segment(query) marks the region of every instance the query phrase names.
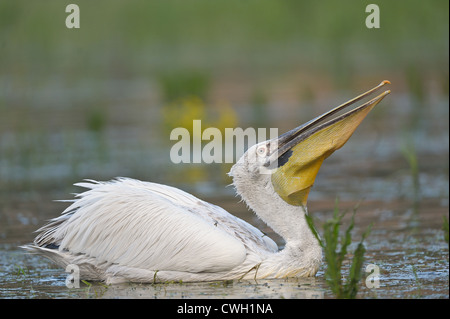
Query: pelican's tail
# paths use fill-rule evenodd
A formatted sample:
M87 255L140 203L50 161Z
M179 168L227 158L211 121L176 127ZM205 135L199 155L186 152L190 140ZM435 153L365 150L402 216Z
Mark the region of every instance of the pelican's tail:
M35 254L46 257L60 267L67 270L69 265L74 265L78 267L80 278L87 280L98 281L105 280L105 272L100 268L95 266L92 260L88 257L82 255L78 256L75 256L67 252L56 249L42 247L34 244L27 245L19 246L26 251L31 254Z
M56 249L42 247L35 244L31 244L27 245L24 245L19 247L25 250L29 253L31 254L35 254L43 256L49 259L55 263L63 268L66 268L70 263L70 261L64 256L65 254L61 252Z

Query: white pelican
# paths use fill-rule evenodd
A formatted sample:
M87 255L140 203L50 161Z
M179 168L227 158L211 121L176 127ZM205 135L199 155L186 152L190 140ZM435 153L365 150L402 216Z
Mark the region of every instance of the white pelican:
M90 189L78 195L71 205L60 215L38 230L39 234L31 245L23 246L29 252L44 255L63 268L72 263L79 267L81 279L104 281L109 284L125 282L207 281L220 280L298 277L315 276L322 259L321 247L306 222L306 203L309 191L324 159L337 149L343 146L370 110L391 91L386 91L360 106L343 114L330 119L332 115L372 93L390 81L384 81L376 87L322 115L274 139L259 143L249 148L230 171L236 191L253 211L287 242L281 252L275 243L255 227L220 208L173 187L125 178L119 178L108 182L86 181L75 185Z

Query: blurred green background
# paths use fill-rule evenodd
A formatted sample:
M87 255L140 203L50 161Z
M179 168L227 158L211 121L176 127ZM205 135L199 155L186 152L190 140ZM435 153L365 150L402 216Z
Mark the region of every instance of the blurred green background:
M306 121L387 79L391 81L392 94L368 117L366 126L347 150L363 161L373 158L376 166L381 165L378 157L396 162L400 168L414 170L414 158L421 165L433 166L448 179L449 2L445 0L345 1L194 0L186 1L74 1L46 0L36 1L2 0L0 4L0 192L3 201L15 195L55 189L59 191L73 190L70 185L84 178L103 179L125 176L189 187L200 193L220 189L231 182L226 175L228 165L177 165L170 163L169 151L174 142L168 139L171 128L187 125L193 119L202 119L202 126L235 127L278 127L281 133ZM81 29L67 29L65 7L71 3L79 4ZM380 8L381 28L367 29L365 7L375 2ZM381 140L374 151L374 144L363 146L374 139ZM349 159L345 152L335 160ZM445 196L448 205L448 184Z

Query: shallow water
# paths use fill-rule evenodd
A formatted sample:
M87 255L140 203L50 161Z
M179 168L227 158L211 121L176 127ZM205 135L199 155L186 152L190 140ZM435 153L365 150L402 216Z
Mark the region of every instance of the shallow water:
M65 282L68 274L41 257L26 255L18 246L31 242L34 236L33 232L49 219L59 215L67 204L52 200L72 198L70 194L80 190L70 184L85 178L107 179L116 176L127 176L174 185L222 207L256 226L276 240L280 247L284 245L283 241L260 221L236 198L225 173L230 166L186 165L181 167L168 163L167 156L169 149L147 130L122 127L109 130L99 134L81 130L34 134L30 132L5 132L0 138L0 175L0 298L334 298L324 279L325 262L314 278L279 280L233 281L206 283L168 283L152 285L130 284L107 286L97 283L88 284L82 283L80 288L67 288ZM360 283L357 298L449 298L449 262L448 245L444 240L443 217L448 215L449 200L448 175L448 121L438 121L411 132L419 167L417 181L401 151L405 143L393 118L401 118L405 111L401 104L395 109L390 109L380 118L368 123L351 138L348 144L324 162L309 198L308 208L320 232L322 223L331 218L336 196L341 210L350 210L358 204L351 252L367 227L373 222L372 230L365 242L367 251L363 268L370 264L378 265L380 272L379 287L370 287L364 276ZM434 120L448 117L448 100L444 99L431 114ZM351 254L345 264L344 275L348 273ZM294 123L283 124L290 128Z
M35 204L21 204L10 210L7 228L3 217L2 222L2 238L0 261L0 298L7 298L192 298L335 298L324 280L325 262L314 278L307 278L280 280L234 281L199 283L127 284L108 286L99 283L81 284L80 288L66 288L67 273L56 267L44 258L25 254L17 247L17 243L25 243L31 241L33 236L32 232L42 222L32 215ZM419 204L428 208L427 213L421 213L421 208L416 212L411 211L409 202L361 202L356 217L356 225L353 238L355 244L367 225L373 222L373 228L365 243L367 249L364 267L370 264L378 265L380 272L379 287L371 288L366 285L365 275L360 284L358 298L448 298L449 274L448 244L444 241L442 227L442 217L447 211L438 200L429 200ZM219 200L210 199L231 211L239 211L237 215L253 223L277 240L281 247L284 243L233 197ZM314 212L317 225L331 217L332 203L320 200L310 205L310 211ZM59 212L55 209L62 204L49 202L46 208L55 212L47 214L52 217ZM340 202L342 209L354 207L356 202ZM344 264L344 274L347 274L351 256ZM353 243L349 251L355 248Z

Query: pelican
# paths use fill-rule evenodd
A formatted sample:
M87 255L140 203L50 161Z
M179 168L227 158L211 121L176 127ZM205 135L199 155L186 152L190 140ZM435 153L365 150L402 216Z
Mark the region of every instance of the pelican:
M88 180L74 185L89 189L77 195L59 217L52 219L44 226L37 230L38 234L33 243L22 247L31 253L43 255L64 268L71 264L79 267L81 279L105 282L109 284L128 282L150 283L172 281L181 282L247 279L301 277L315 276L321 264L322 251L317 239L306 222L307 198L323 160L343 146L366 116L390 91L385 91L367 102L340 115L335 114L360 100L391 82L383 81L376 87L296 128L283 134L277 138L259 143L249 148L230 170L235 189L252 211L285 240L285 247L280 251L275 242L254 226L216 206L174 187L127 178L119 178L106 182Z

